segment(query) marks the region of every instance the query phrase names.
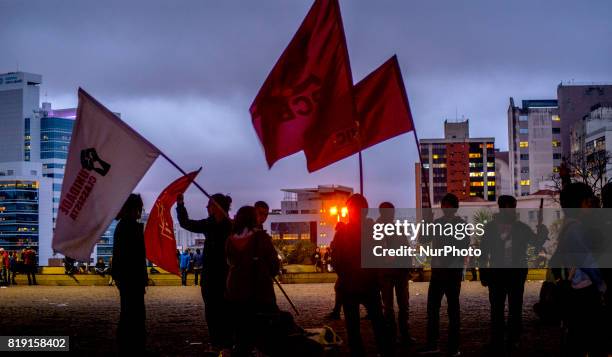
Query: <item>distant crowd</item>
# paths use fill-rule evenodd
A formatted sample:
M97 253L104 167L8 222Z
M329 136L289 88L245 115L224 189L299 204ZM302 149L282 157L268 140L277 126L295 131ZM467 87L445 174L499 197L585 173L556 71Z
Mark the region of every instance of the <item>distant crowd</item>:
M21 250L6 251L4 248L0 248L0 261L1 265L0 276L0 285L17 285L16 276L18 274L23 274L27 275L28 285L37 285L36 276L38 268L36 251L30 247L27 247Z

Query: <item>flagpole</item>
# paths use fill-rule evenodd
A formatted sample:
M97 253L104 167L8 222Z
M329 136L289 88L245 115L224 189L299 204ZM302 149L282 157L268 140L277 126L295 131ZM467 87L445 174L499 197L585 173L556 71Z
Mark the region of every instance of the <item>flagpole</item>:
M185 171L172 160L167 155L160 151L160 156L164 157L168 162L184 175L187 175L187 172ZM204 188L202 188L194 179L193 183L202 193L210 199L211 197Z
M358 154L359 166L359 172L360 190L360 194L364 195L363 194L363 189L364 191L363 184L363 171L362 154L361 149Z

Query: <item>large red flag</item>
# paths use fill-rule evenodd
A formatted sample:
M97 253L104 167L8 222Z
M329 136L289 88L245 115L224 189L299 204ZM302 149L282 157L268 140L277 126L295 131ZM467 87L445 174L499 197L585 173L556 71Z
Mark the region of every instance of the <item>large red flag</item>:
M177 196L184 193L188 187L198 174L200 170L189 173L173 182L160 194L155 203L148 218L144 233L147 259L158 266L167 271L174 274L179 274L179 268L176 253L176 244L173 221L170 211L172 206L176 203Z
M351 121L353 117L352 79L344 32L337 0L316 0L295 35L274 66L256 97L250 109L253 125L264 148L268 166L271 167L277 160L303 150L307 136L319 139L312 134L315 129L312 123L329 122L346 118Z
M327 140L328 145L320 145L315 141L304 150L308 161L308 170L312 172L320 169L369 147L415 129L397 58L393 56L361 81L355 85L354 90L355 104L358 114L354 121L337 120L335 126L323 123L317 135L334 140ZM337 128L344 125L342 129Z

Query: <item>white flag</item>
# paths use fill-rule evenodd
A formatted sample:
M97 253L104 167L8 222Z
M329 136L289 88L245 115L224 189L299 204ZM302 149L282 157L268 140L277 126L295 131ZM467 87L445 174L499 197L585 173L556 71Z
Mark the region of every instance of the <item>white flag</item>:
M77 116L70 145L52 245L54 250L72 258L83 261L89 261L93 248L109 225L116 216L127 198L159 155L159 150L136 132L86 92L79 88L79 100Z

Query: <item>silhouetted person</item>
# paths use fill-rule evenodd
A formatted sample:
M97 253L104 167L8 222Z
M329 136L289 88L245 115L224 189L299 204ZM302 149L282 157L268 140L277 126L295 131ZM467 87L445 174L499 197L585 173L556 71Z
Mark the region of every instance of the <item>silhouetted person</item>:
M259 201L255 202L254 207L256 211L257 219L257 224L259 229L263 229L263 225L267 219L269 214L269 206L266 202L262 201Z
M247 355L252 349L256 343L254 336L265 333L265 326L257 326L256 314L274 312L278 311L272 278L278 274L280 267L278 255L272 243L271 237L264 231L258 228L259 223L257 219L256 208L249 206L242 206L235 216L232 234L226 244L226 253L229 266L226 295L228 300L232 307L236 345L235 352L237 356Z
M517 201L513 196L503 195L498 198L499 213L494 216L493 220L485 225L484 232L480 245L482 253L480 259L482 286L489 286L489 299L491 306L491 342L494 350L503 349L505 320L504 315L506 297L508 301L508 338L506 346L509 350L517 349L522 329L522 319L524 287L528 271L527 267L528 247L532 246L539 250L549 234L545 226L541 225L537 228L537 234L526 224L518 220L516 209Z
M590 215L594 213L593 200L594 195L592 189L584 183L576 182L565 185L560 194L560 202L564 212L564 220L559 236L557 249L551 258L550 263L556 278L562 285L564 280L569 287L565 290L566 295L562 304L562 319L567 329L567 346L563 346L564 352L571 356L597 356L604 355L603 309L602 304L606 286L596 262L592 248L592 238L588 222L591 221Z
M119 325L117 330L119 351L122 355L134 352L144 352L146 340L145 323L145 305L144 300L145 288L148 283L144 237L143 224L138 221L142 215L143 203L140 195L131 194L121 209L117 217L118 223L114 232L113 263L112 276L120 294L121 308Z
M205 308L205 314L211 343L211 347L214 351L231 347L231 329L228 323L228 317L229 313L225 296L228 267L225 252L225 244L231 232L232 224L228 215L231 203L231 197L218 193L211 196L207 206L208 218L200 220L190 220L184 204L183 194L177 197L177 216L181 227L195 233L203 233L205 237L203 255L202 283L201 287Z
M394 342L399 327L401 342L405 344L410 344L416 341L410 336L408 324L409 312L409 288L408 284L410 275L409 269L401 267L400 258L390 257L387 263L389 267L381 270L380 275L380 282L384 315ZM376 223L395 223L395 208L393 204L389 202L384 202L379 205L380 215ZM392 236L394 237L386 237L383 241L385 248L394 249L400 248L407 240L400 237ZM398 310L397 322L396 322L394 306L394 293L397 300Z
M442 298L446 295L449 322L448 329L448 356L460 356L459 347L460 325L460 303L459 299L463 274L463 257L443 256L433 256L431 262L431 277L428 290L427 303L427 342L425 347L418 350L422 354L434 354L439 353L438 343L440 332L440 309ZM465 224L465 221L456 215L459 205L459 200L454 194L448 193L441 199L441 205L443 216L433 222L444 226L448 224ZM431 243L433 249L442 249L446 246L453 246L459 249L469 248L470 238L457 239L453 236L436 235L434 236L421 236L421 242L425 244Z
M37 264L36 252L29 246L23 251L22 256L24 263L24 267L26 271L28 281L28 285L38 285L36 280Z
M194 285L199 285L199 280L198 280L202 272L203 264L203 255L200 250L198 247L193 258L194 264L193 262L194 278Z
M108 270L104 261L103 258L99 257L97 260L95 267L95 272L103 277L108 273Z
M378 352L384 356L392 355L394 346L387 331L382 310L382 304L377 281L377 272L370 269L362 269L361 264L361 210L368 208L368 202L362 194L353 194L346 202L348 210L348 223L338 226L332 243L333 249L333 266L338 275L337 282L345 317L349 349L352 356L364 356L365 353L360 331L360 305L364 305L367 311L373 327Z
M603 278L607 287L608 287L604 296L605 307L604 312L605 320L612 321L612 261L610 261L610 252L612 252L612 183L608 183L602 188L601 195L602 208L604 209L603 215L604 219L602 223L604 225L601 230L604 234L602 251L605 255L603 259L602 266L607 266L600 269ZM606 346L606 352L612 355L612 324L609 323L605 325L605 335L604 340L607 341Z
M335 281L334 288L334 295L335 299L334 302L334 306L331 312L325 317L332 320L338 320L341 318L340 313L341 315L342 306L341 293L338 289L338 280ZM333 256L335 255L333 248L335 244L334 241L332 241L328 250L328 256L327 260L332 268L335 264ZM339 226L343 225L343 223L339 223L336 227L336 233Z

